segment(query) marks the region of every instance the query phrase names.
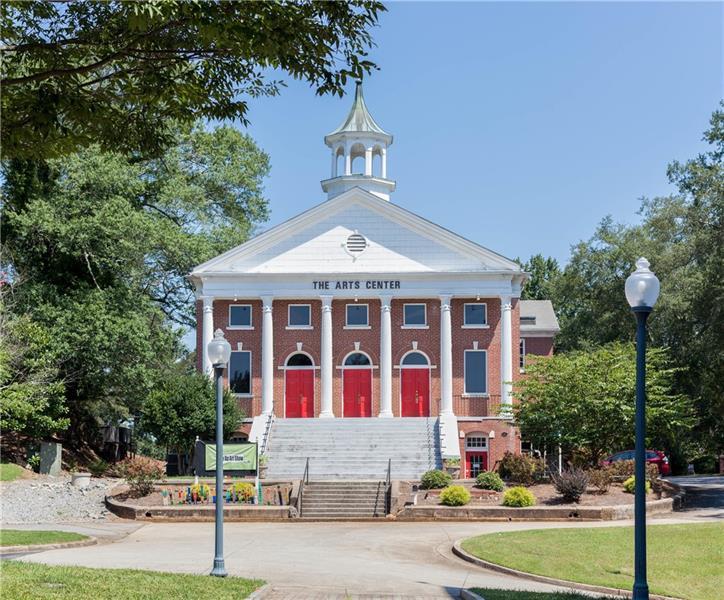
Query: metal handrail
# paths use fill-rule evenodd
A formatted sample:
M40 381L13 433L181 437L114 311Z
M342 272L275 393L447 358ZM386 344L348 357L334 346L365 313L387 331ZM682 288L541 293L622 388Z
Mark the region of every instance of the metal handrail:
M267 419L264 432L262 438L262 442L259 453L261 455L265 454L267 449L274 417L273 413L270 413Z
M391 513L391 459L388 459L388 465L386 478L385 497L385 514L388 515Z
M300 484L299 493L297 499L297 509L299 517L303 516L302 515L303 505L303 495L305 484L309 484L309 459L307 456L304 472Z

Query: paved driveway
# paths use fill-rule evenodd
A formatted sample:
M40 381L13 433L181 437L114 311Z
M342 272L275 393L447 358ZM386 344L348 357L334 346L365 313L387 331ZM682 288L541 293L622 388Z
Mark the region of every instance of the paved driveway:
M666 478L671 482L682 487L686 493L682 515L724 519L724 476L711 475L713 476L687 476Z
M621 525L621 522L571 524L567 523L394 523L228 523L225 528L225 554L227 570L234 575L261 578L271 583L274 589L272 598L347 598L346 594L393 595L400 597L449 598L458 596L460 588L477 586L519 589L552 590L550 586L504 576L466 563L452 555L451 546L456 539L483 533L552 527ZM209 572L213 556L213 523L153 524L144 526L118 541L97 546L42 552L22 559L44 563L116 568L136 568L205 574Z

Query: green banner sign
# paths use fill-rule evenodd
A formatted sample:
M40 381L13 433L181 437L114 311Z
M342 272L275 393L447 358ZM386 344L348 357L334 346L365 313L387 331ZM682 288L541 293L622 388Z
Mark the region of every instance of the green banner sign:
M239 443L235 444L224 444L223 449L223 467L224 471L245 470L256 470L257 466L257 447L255 443ZM216 468L216 446L211 444L205 444L205 467L206 471L214 471Z

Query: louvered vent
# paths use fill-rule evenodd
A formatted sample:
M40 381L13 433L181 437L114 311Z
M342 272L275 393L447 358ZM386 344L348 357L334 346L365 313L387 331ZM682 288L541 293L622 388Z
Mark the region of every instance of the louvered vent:
M346 248L349 253L353 255L357 255L364 251L367 247L367 242L366 238L362 235L355 232L348 237L346 243Z

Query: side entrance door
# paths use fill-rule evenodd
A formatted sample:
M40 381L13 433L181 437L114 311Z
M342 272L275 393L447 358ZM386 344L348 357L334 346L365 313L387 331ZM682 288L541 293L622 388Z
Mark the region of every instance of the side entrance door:
M285 414L286 418L306 418L314 416L314 373L313 369L287 369L285 372Z
M371 417L372 407L371 397L372 387L372 373L371 369L345 369L343 375L344 381L343 388L343 417Z
M427 417L430 413L430 372L429 368L403 368L401 371L401 417Z
M476 478L479 473L487 470L487 452L483 452L466 450L465 455L466 461L465 478Z

